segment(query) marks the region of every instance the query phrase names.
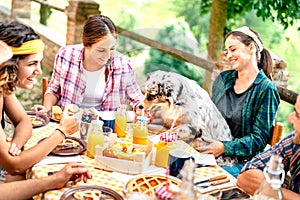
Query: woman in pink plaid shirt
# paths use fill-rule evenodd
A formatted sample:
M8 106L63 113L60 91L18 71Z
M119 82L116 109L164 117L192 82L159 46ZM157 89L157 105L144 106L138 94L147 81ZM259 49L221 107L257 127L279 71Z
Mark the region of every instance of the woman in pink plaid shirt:
M135 79L135 73L129 59L125 57L120 53L116 51L117 37L116 28L114 24L108 17L101 15L95 15L90 17L84 25L82 38L83 44L79 44L62 47L56 55L52 77L44 97L43 106L35 105L33 110L46 112L51 109L53 105L57 105L63 108L69 104L75 104L82 108L89 108L93 107L99 111L115 111L119 105L129 101L134 110L136 105L143 100L143 96L139 87Z

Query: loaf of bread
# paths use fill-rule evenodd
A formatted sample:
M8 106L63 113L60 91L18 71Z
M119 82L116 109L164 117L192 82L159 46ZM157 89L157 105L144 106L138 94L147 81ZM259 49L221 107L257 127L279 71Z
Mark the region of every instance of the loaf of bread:
M52 118L58 120L60 120L62 117L62 109L58 106L52 106Z

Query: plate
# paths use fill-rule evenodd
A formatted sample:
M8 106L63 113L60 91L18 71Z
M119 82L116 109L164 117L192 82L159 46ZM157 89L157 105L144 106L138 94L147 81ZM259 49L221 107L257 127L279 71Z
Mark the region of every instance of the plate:
M75 192L83 191L88 190L100 190L102 194L100 200L104 200L108 199L113 200L123 200L123 198L121 195L114 191L108 188L100 186L96 186L86 185L84 186L80 186L72 188L64 192L60 198L60 200L75 200L77 199L73 196Z
M52 118L52 110L49 110L47 113L47 114L51 121L56 122L58 122L59 124L60 120L58 119Z
M44 126L49 123L50 119L49 118L46 114L41 113L32 111L26 111L27 114L29 118L34 118L33 121L33 125L32 123L33 128L35 128ZM5 115L5 121L8 123L12 124L11 120Z
M74 148L67 149L55 150L57 149L52 150L51 154L60 156L64 156L77 155L84 153L86 150L86 143L82 140L80 138L72 137L66 137L68 138L76 141L79 142L80 145Z
M140 192L145 193L149 195L152 195L154 199L155 197L155 189L160 186L165 184L166 182L166 176L164 175L160 175L147 174L143 175L139 175L132 178L124 185L124 193L136 192ZM168 176L168 181L180 188L181 180L177 178L172 176Z
M68 137L66 138L71 139L77 141L80 145L74 148L67 149L63 149L57 150L56 149L52 150L50 154L60 156L65 156L78 155L84 153L86 150L86 142L85 142L79 138L73 137ZM45 139L46 138L44 138L39 141L39 142Z

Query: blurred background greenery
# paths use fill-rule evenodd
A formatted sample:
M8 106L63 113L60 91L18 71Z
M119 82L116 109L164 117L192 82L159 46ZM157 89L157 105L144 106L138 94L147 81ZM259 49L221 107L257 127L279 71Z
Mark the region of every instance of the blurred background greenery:
M205 58L207 57L207 49L210 12L200 12L202 3L209 3L209 0L166 0L162 1L158 0L94 0L99 3L102 14L109 16L118 26L136 32L174 47ZM257 14L254 10L250 10L227 20L226 28L229 30L244 25L250 26L260 34L266 48L270 50L282 58L287 62L288 66L286 70L290 73L288 84L288 88L298 93L300 92L299 83L300 85L300 71L298 65L298 58L300 58L300 51L296 46L300 41L298 28L300 23L295 21L294 25L285 29L282 25L267 18L264 20L256 16ZM118 50L127 55L133 60L138 79L141 86L145 80L145 74L151 71L159 69L169 71L174 71L195 80L198 84L203 85L204 70L183 61L179 60L126 38L119 36ZM64 34L66 33L66 17L64 13L52 10L48 22L48 26ZM281 101L276 120L285 123L285 133L289 133L293 128L287 122L287 117L293 111L293 106L285 102ZM39 4L32 2L32 8L31 12L32 20L39 22ZM28 94L30 100L25 103L27 108L36 103L36 98L31 94L36 91L32 91ZM68 0L47 0L51 3L63 7L68 4ZM11 4L11 0L2 0L0 4L10 8ZM240 2L240 6L247 6L243 4L244 0L234 1L236 3ZM25 98L25 94L20 91L19 96ZM36 89L37 93L41 89Z

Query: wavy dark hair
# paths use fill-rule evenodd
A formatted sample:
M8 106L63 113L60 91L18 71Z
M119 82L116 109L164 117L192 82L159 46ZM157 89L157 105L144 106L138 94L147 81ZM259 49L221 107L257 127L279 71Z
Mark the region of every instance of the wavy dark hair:
M8 46L19 47L24 43L31 40L40 39L39 35L36 34L32 28L14 21L9 22L0 22L0 39L8 45ZM23 59L30 54L26 54L22 55L14 55L9 61L5 62L0 65L0 92L5 95L13 92L16 90L16 86L18 79L17 77L18 65L19 60Z

